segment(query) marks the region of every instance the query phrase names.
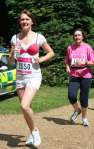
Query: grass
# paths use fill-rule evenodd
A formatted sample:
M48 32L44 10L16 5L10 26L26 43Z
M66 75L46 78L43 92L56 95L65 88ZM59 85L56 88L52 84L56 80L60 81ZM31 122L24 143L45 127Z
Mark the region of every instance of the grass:
M63 87L50 87L45 86L41 87L36 96L33 100L32 105L32 109L33 107L34 112L39 112L46 111L50 109L62 106L69 104L69 102L67 96L67 88ZM5 100L1 100L0 103L0 114L19 114L21 113L19 101L17 96L14 96L10 97L12 96L7 97L9 96L5 97ZM94 96L94 91L93 87L90 91L90 98L93 98Z

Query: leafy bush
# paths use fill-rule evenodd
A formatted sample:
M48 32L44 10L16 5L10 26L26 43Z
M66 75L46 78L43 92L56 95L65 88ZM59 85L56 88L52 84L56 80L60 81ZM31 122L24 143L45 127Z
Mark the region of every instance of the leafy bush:
M68 76L65 70L65 68L64 61L60 59L62 59L62 57L60 58L56 58L53 63L53 64L46 67L42 68L43 80L43 84L45 85L54 86L58 86L67 85L68 83Z

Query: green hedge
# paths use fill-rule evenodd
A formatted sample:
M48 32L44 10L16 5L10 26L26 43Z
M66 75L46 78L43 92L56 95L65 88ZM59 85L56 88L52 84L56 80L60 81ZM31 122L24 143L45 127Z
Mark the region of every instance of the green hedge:
M64 60L60 60L63 58L57 58L51 62L53 63L51 64L49 64L49 65L42 68L43 80L43 84L45 85L54 86L58 86L67 85L68 83L68 76L66 72L65 67Z

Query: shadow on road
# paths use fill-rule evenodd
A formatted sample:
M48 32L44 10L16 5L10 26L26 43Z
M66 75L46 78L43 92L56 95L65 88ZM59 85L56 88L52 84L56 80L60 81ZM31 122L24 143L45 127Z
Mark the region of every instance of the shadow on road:
M60 118L48 117L43 117L43 119L45 119L49 121L52 121L57 124L62 125L78 125L80 123L74 123L69 120L62 119Z
M16 93L15 94L11 94L3 95L0 96L0 102L7 99L14 98L12 97L17 96Z
M0 142L2 141L6 141L7 142L7 146L12 148L16 147L15 148L19 147L17 148L22 147L26 146L25 143L25 141L21 139L25 137L24 136L18 135L4 134L0 134ZM37 149L39 148L35 148L32 144L31 146L27 146L27 148L36 149ZM0 144L1 144L2 143L0 143Z
M19 147L19 143L22 142L21 139L22 138L25 136L16 135L6 134L0 134L0 141L7 141L7 145L10 147Z
M89 110L94 110L94 108L92 108L88 107Z

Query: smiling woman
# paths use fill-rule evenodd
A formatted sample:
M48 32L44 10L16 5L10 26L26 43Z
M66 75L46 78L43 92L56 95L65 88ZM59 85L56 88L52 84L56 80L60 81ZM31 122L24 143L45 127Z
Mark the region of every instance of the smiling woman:
M40 63L47 61L53 57L54 55L53 49L50 46L47 42L46 38L41 34L37 32L33 31L33 27L35 23L35 21L33 15L27 10L23 10L20 15L18 19L19 25L21 29L20 33L13 35L12 39L11 40L11 47L12 47L10 59L12 58L16 59L17 63L17 68L16 66L17 74L17 78L16 83L17 91L21 105L21 108L24 115L24 117L30 130L30 136L28 140L26 141L26 145L30 145L32 144L35 146L39 146L41 142L41 139L38 128L35 125L33 117L33 112L31 108L31 105L33 97L36 95L37 91L40 87L42 79L42 76L40 67ZM41 57L39 54L41 48L42 49L47 53L45 55Z
M68 96L69 100L72 105L74 109L74 113L72 115L70 119L73 122L75 122L79 114L82 112L82 123L84 126L88 126L89 125L87 117L88 98L89 94L89 90L90 88L92 75L91 70L87 65L86 61L94 61L94 53L92 47L88 44L84 42L85 36L85 34L83 30L79 28L75 30L73 35L74 41L74 43L68 46L66 56L65 62L66 64L66 70L68 73L70 77L68 91ZM77 101L77 95L79 88L80 90L80 107Z

